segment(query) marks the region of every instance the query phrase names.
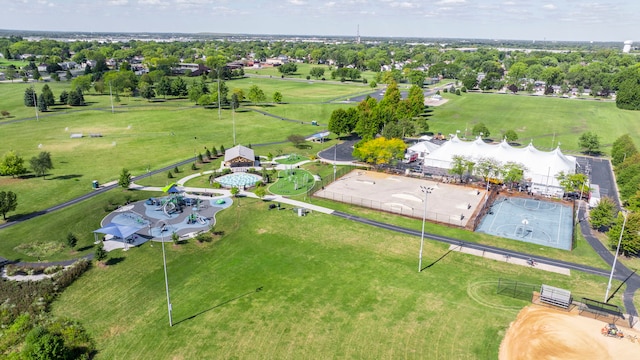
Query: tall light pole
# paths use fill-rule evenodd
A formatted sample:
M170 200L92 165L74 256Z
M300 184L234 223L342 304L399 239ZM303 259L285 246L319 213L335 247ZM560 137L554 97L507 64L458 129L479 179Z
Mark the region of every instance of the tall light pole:
M422 268L422 262L423 246L424 240L425 224L426 220L427 204L427 198L428 194L432 192L433 188L432 187L420 186L421 191L425 194L424 202L423 219L422 223L421 240L420 244L419 263L418 272L421 272Z
M334 146L334 155L333 172L334 178L333 180L335 183L336 179L337 167L336 163L337 153L337 143ZM335 140L337 141L337 139Z
M169 324L171 328L172 326L172 305L170 299L170 295L169 291L167 271L166 256L164 242L164 232L162 228L160 229L161 235L163 259L164 274L166 293L168 310ZM157 226L160 222L164 222L161 220L156 224ZM165 224L168 224L168 220L167 223Z
M622 227L617 246L616 252L609 279L604 300L605 303L609 302L608 301L609 294L612 284L612 279L617 261L618 256L621 243L627 219L626 212L624 211L623 210L622 214L624 218Z

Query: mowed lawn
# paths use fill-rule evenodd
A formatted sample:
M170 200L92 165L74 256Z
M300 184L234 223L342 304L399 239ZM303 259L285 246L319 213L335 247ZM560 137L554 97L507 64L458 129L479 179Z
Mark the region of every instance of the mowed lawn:
M303 359L314 358L380 358L495 359L505 330L526 302L495 294L498 277L569 288L580 295L601 298L605 279L574 273L570 277L447 251L446 245L426 241L424 264L435 264L421 273L416 272L419 238L402 235L318 213L300 218L290 210L268 211L266 202L243 198L239 207L235 205L217 215L216 229L226 234L212 244L167 245L168 274L173 310L174 327L169 328L164 284L161 247L157 243L123 252L110 253L112 266L95 267L67 289L53 305L52 313L82 321L98 343L98 359L169 359L224 358L256 359L271 358Z
M561 143L561 148L565 152L579 152L578 139L583 132L590 131L598 135L601 145L601 150L608 154L611 145L619 136L629 133L637 144L640 144L640 112L621 110L616 107L615 102L607 101L583 100L521 95L493 94L463 93L462 97L443 93L449 101L445 104L434 108L433 114L429 121L431 131L454 135L458 129L462 136L467 128L467 135L471 138L471 130L475 124L483 122L490 131L492 140L500 141L502 132L512 129L519 135L519 143L526 145L531 141L538 149L548 149Z

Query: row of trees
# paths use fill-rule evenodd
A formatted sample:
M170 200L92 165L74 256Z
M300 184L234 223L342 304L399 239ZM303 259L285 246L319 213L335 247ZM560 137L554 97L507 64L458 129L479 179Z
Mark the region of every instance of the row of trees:
M464 156L458 155L452 156L452 166L448 173L459 176L460 181L475 175L484 178L485 181L498 180L502 181L512 187L514 184L522 181L526 168L522 163L511 162L503 163L493 158L482 158L476 161Z
M46 83L43 87L40 95L36 95L35 89L31 87L25 89L24 96L24 105L28 107L37 107L39 111L45 111L49 110L49 107L56 104L55 96L47 84ZM81 87L75 87L69 93L65 90L61 93L59 98L60 104L66 104L72 106L80 106L85 105L85 100Z
M400 92L396 83L392 82L388 86L383 99L378 102L375 98L369 97L360 102L356 108L342 109L337 109L332 112L328 126L329 130L339 135L355 132L365 141L373 139L375 135L380 133L387 138L402 138L409 135L414 135L417 126L424 131L428 131L428 125L426 121L427 114L425 113L424 94L421 88L417 86L411 86L407 99L402 100Z
M29 171L27 169L24 165L24 159L14 151L7 151L0 160L0 176L10 176L14 177L25 174ZM32 170L37 176L41 176L44 178L48 170L53 169L53 166L50 153L45 151L43 151L30 159L29 163Z

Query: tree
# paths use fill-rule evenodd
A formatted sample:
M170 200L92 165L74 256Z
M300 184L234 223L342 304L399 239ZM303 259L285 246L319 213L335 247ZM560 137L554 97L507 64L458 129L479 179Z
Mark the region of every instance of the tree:
M76 88L70 92L67 101L68 99L67 104L73 106L81 106L85 105L85 102L82 90L81 88Z
M239 107L240 103L239 99L238 94L234 92L231 97L230 105L233 110L237 109ZM274 95L275 97L275 94Z
M640 213L631 212L627 214L627 220L625 224L624 231L620 244L620 251L624 256L635 255L640 251ZM622 232L622 226L624 222L624 213L619 213L613 225L607 233L610 249L615 250L621 234Z
M140 89L140 93L142 97L148 100L150 100L153 98L155 98L155 91L153 88L153 86L147 84L143 84Z
M561 186L563 187L566 192L579 192L585 194L588 190L587 183L589 178L584 174L580 173L570 174L566 174L562 171L555 176Z
M62 104L67 104L68 102L69 97L69 93L65 90L63 90L60 95L59 99Z
M281 103L283 99L283 98L282 94L279 91L275 91L273 95L273 102L276 103Z
M458 175L461 182L463 179L463 177L467 169L467 163L469 160L465 157L461 155L453 155L452 158L452 166L449 170L449 173L454 175Z
M55 98L48 84L45 84L42 89L42 91L41 95L43 96L46 106L51 106L55 105Z
M173 81L167 76L163 76L158 83L156 87L156 92L157 90L158 95L162 95L165 99L167 95L173 95L172 90L172 85Z
M635 75L635 78L630 78L624 81L620 84L617 92L616 93L616 106L621 109L632 110L640 110L640 75Z
M579 147L583 149L590 155L593 153L599 153L599 148L600 144L599 139L597 134L590 132L584 132L579 138L578 143Z
M38 102L37 106L39 111L44 112L48 110L47 104L46 102L43 94L41 94L38 98Z
M261 89L256 85L252 85L249 89L247 97L253 103L258 103L266 101L266 97L262 89Z
M506 162L502 167L502 175L504 182L509 184L512 189L513 185L520 182L524 179L524 173L526 168L523 164L514 162Z
M128 169L124 168L123 168L120 174L118 182L118 185L125 189L128 189L131 183L131 179L132 177Z
M15 151L10 151L5 153L3 157L0 161L0 176L8 176L10 175L15 178L15 176L25 174L27 171L24 165L24 159L18 155Z
M76 89L79 88L82 92L86 92L90 90L91 88L92 79L91 75L82 75L77 77L72 80L72 89Z
M103 242L99 242L96 247L94 251L94 258L97 262L101 262L106 259L107 255L107 251L104 249L104 245Z
M266 190L264 186L261 186L254 190L255 195L262 199L266 196Z
M292 134L287 137L287 140L291 142L296 148L301 148L302 146L306 141L306 140L305 136L298 134Z
M507 130L504 134L504 138L506 139L506 141L510 143L518 140L518 135L514 130L510 129L511 130Z
M188 90L187 83L180 77L178 77L172 81L171 86L171 92L173 96L182 97L184 97L188 95Z
M607 230L614 223L616 215L617 209L615 202L611 198L607 197L602 197L600 201L597 206L591 209L589 213L590 223L592 228L600 231Z
M481 122L477 124L472 128L472 134L475 136L480 136L483 138L487 138L491 135L489 130L484 123Z
M297 70L297 66L295 63L289 62L288 63L278 66L278 70L281 74L286 75L294 74Z
M312 67L309 74L313 77L317 79L321 78L324 74L325 72L325 68L321 67Z
M67 359L70 354L69 350L65 346L63 337L59 334L50 332L41 326L37 326L27 333L25 340L25 345L22 351L23 358L27 360L50 360Z
M356 146L353 152L354 157L356 157L365 162L376 165L390 164L394 160L399 160L403 158L406 149L406 145L402 139L387 139L384 137L379 137L362 143L361 143Z
M239 195L240 191L238 187L237 186L233 186L230 190L231 195L235 197L237 197Z
M349 117L347 110L340 108L333 111L329 120L328 126L328 130L340 136L342 134L348 134L353 131L354 124Z
M67 81L71 81L73 77L73 76L70 70L66 70L65 77Z
M38 81L43 78L42 77L39 71L36 66L36 68L32 70L32 78L37 81Z
M421 87L415 85L410 88L406 101L408 111L407 118L413 118L418 116L425 111L425 106L424 101L425 103L424 93Z
M6 220L6 215L7 213L16 209L18 204L17 200L17 196L14 192L10 191L0 191L0 212L3 216L3 219Z
M24 96L24 105L28 107L35 107L35 106L37 102L35 91L32 87L29 87L25 89Z
M625 134L620 137L613 142L611 151L612 165L616 166L622 163L626 158L630 158L634 155L638 153L638 151L634 143L629 134Z
M50 153L45 151L39 153L37 157L35 156L30 159L30 164L31 168L36 175L39 176L45 177L47 171L54 168L51 159Z
M478 73L472 72L466 72L464 76L463 76L461 80L464 87L468 89L474 89L478 85L477 74Z
M500 177L503 171L503 168L498 160L492 158L486 157L488 158L482 158L478 160L474 167L476 173L484 178L485 181L489 182L492 178L495 179Z
M76 245L78 240L75 234L71 232L70 231L67 235L66 240L67 244L71 249L75 248Z

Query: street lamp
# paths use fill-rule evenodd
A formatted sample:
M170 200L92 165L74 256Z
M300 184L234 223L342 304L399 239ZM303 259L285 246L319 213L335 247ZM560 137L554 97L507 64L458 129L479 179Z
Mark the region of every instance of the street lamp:
M607 303L609 294L612 284L612 279L617 261L618 256L621 243L627 219L626 212L624 211L623 210L622 214L624 218L622 227L617 246L616 252L609 279L604 300L605 303Z
M167 300L168 311L169 323L170 327L172 327L172 305L170 300L170 296L168 282L167 269L166 260L166 256L164 242L164 233L163 228L160 228L162 248L163 258L164 275L166 292ZM156 227L161 222L164 220L160 220L156 223Z
M427 198L428 194L432 192L433 188L432 187L420 186L421 191L425 194L424 205L423 216L420 247L418 272L421 272L422 268L422 257L423 251L424 235L426 218L427 202Z

